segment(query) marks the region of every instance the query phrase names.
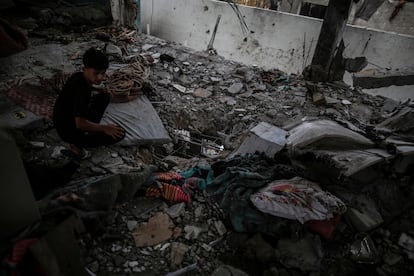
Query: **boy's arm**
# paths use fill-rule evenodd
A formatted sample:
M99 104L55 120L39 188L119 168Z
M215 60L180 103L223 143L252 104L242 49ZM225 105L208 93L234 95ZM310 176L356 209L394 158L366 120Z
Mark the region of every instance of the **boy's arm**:
M86 131L95 132L103 132L115 139L117 138L121 138L124 134L124 129L115 125L110 125L112 124L106 125L101 125L90 121L84 118L80 117L75 117L76 128Z

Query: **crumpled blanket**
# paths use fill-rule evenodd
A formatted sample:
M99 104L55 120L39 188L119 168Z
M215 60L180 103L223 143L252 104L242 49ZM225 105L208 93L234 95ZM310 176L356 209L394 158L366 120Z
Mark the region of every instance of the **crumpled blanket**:
M276 174L283 178L288 177L293 177L290 171L286 170L286 173L282 173L280 164L277 164L263 154L256 153L242 156L237 156L231 159L224 161L218 161L212 165L215 177L211 183L207 183L207 191L212 198L218 203L228 217L235 231L240 232L248 232L277 233L280 235L291 233L293 227L299 227L301 224L296 225L290 220L274 216L261 212L254 206L250 200L250 196L264 186L273 180Z
M317 184L305 179L297 177L287 180L277 180L270 183L264 188L250 196L252 203L261 211L279 217L298 220L302 224L310 220L328 220L334 217L334 213L343 214L346 210L345 204L338 198L328 192L322 190Z

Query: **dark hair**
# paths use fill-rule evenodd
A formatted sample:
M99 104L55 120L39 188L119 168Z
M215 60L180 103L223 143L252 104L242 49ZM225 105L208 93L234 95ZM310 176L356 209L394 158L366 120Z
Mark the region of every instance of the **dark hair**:
M107 56L102 52L92 47L85 52L83 56L83 62L84 66L98 70L106 70L109 66L109 62Z

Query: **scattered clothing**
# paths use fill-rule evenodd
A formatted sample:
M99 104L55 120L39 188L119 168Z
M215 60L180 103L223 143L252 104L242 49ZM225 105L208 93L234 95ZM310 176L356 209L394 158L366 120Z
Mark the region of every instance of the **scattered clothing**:
M154 173L155 179L156 180L163 182L178 182L184 179L184 177L178 173L176 172L170 171L168 172L158 172Z
M213 199L217 201L227 216L228 216L235 231L240 232L258 232L271 234L278 233L278 235L288 234L296 227L300 227L300 225L286 219L269 215L260 211L254 207L250 200L250 196L261 188L271 182L276 175L283 177L287 175L291 175L291 171L286 171L286 173L274 171L280 168L281 164L277 164L274 160L267 157L262 153L255 153L242 156L237 156L228 160L219 161L211 165L216 177L212 182L207 184L207 191Z
M209 166L196 166L186 171L180 173L185 179L184 183L182 187L187 193L192 194L197 190L205 190L208 184L212 182L214 177L214 173L211 167Z
M258 192L253 194L250 198L255 207L261 211L272 215L289 219L296 219L302 224L310 220L328 220L332 218L334 213L343 214L346 210L345 204L338 198L327 192L323 191L317 184L303 178L295 177L289 180L277 180L269 184Z
M179 203L180 202L190 203L190 196L181 189L181 187L166 183L160 182L159 183L158 187L156 187L152 186L146 189L146 193L145 195L149 197L161 197L169 201L175 202Z

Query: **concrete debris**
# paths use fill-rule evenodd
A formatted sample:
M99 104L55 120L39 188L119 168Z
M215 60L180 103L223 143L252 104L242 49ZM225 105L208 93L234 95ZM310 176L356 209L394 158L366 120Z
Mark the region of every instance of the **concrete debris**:
M239 94L243 88L243 84L239 82L233 84L228 88L228 92L232 94Z
M373 264L379 261L380 258L376 248L372 240L369 236L367 236L361 240L357 240L352 244L351 249L352 258L356 261L360 263L366 263Z
M318 106L323 105L325 105L326 104L326 100L323 94L318 92L312 94L313 103Z
M179 217L183 212L185 208L185 204L184 202L173 205L165 212L173 219Z
M334 164L336 168L340 168L341 173L340 174L347 177L352 177L364 171L366 171L370 168L389 162L394 156L390 154L385 150L372 148L374 149L348 150L342 151L338 150L326 151L318 151L317 153L319 157L323 157L330 160ZM368 182L372 179L365 179L359 174L359 180L364 182Z
M197 88L194 92L194 96L202 98L207 98L211 96L212 94L213 93L205 89L201 88Z
M178 91L182 93L186 93L187 89L187 88L178 84L173 84L173 87L178 90Z
M110 43L108 45L107 43L105 50L106 48L106 52L108 55L112 55L118 58L121 58L123 56L122 51L119 47Z
M242 247L244 252L243 255L251 259L255 259L259 260L263 262L270 262L275 259L277 258L276 250L267 242L265 240L260 234L256 234L251 238L244 243L243 247Z
M125 66L141 53L154 59L144 90L147 106L151 106L172 138L159 143L128 144L92 149L90 159L79 161L64 187L60 187L38 202L42 220L61 218L60 212L77 211L89 233L77 238L85 266L96 275L127 275L139 273L158 275L180 275L187 272L196 275L306 275L322 271L334 275L351 275L362 268L366 273L386 275L408 275L413 270L412 227L412 171L414 160L412 102L392 102L382 97L367 95L356 85L351 87L341 82L306 82L301 76L289 75L277 70L266 71L257 66L245 66L205 52L199 52L124 28L108 27L87 30L74 14L72 9L61 3L63 11L33 7L37 15L29 14L22 22L35 42L26 51L2 59L0 71L0 123L15 129L24 164L56 165L67 161L60 153L63 144L45 116L64 78L82 66L81 53L92 45L110 52L111 69ZM256 209L239 209L237 203L246 202L253 188L240 187L228 193L233 198L224 209L207 190L212 179L203 179L210 169L218 176L237 155L242 167L239 176L254 168L261 181L247 184L269 183L275 179L290 179L297 176L314 181L344 202L348 210L347 214L327 220L308 221L303 225L295 221L265 214ZM174 183L183 186L191 199L187 204L174 204L161 199L144 197L155 171L184 172L188 170L195 173L190 181ZM11 234L40 218L32 199L23 189L10 194L6 188L2 202L22 222L14 227L5 227L8 242ZM253 220L249 226L260 231L237 234L227 215L228 209ZM2 153L2 168L17 181L24 175L8 169L10 148L6 146ZM78 22L83 34L41 28L54 23L67 27ZM347 61L351 71L364 66L364 58ZM261 161L252 165L247 157L255 155L256 151L264 153ZM125 105L113 105L122 120ZM135 127L141 127L140 118L134 118ZM269 221L254 220L258 216L265 216ZM20 208L19 199L25 201L24 208ZM377 258L377 252L384 252L383 258ZM27 85L39 89L22 89ZM95 18L98 14L86 9ZM59 185L67 178L59 178Z
M380 225L383 221L380 215L378 214L377 213L378 218L373 217L368 214L365 213L353 208L349 208L348 212L347 214L351 222L359 232L366 232Z
M188 246L182 243L173 242L171 246L171 267L175 267L181 264L185 255L189 248Z
M149 219L148 224L142 224L135 228L132 234L137 247L143 247L156 245L171 238L173 233L174 224L167 214L162 213L158 213Z
M371 147L375 144L365 137L359 134L341 126L333 121L325 120L316 120L318 121L304 122L298 126L289 131L289 134L287 140L287 146L294 155L296 151L305 150L320 150L327 149L331 150L336 149L338 150L342 148L348 149L357 148L367 148Z
M379 124L377 126L381 128L386 128L390 130L391 131L403 134L414 134L414 109L407 107L405 107L399 111L391 117L385 120Z
M294 268L299 269L303 271L309 272L314 271L318 271L320 266L319 262L318 257L315 253L313 244L314 242L311 237L307 237L296 241L283 239L279 240L277 246L277 250L278 258L280 258L282 263L289 268Z
M288 132L275 126L273 126L265 122L258 123L258 125L251 129L249 134L239 147L227 157L231 158L237 155L242 155L248 153L253 153L257 151L261 152L265 152L266 155L272 158L275 154L279 152L285 145L287 140L286 139Z
M40 239L33 245L29 249L37 261L48 275L57 275L61 274L66 275L81 275L85 276L88 275L81 262L81 251L77 244L77 236L85 231L82 221L77 216L70 216L54 228L49 231L45 236Z
M204 230L201 228L196 226L190 225L188 225L184 227L185 236L184 237L188 240L197 239L199 236Z
M402 71L395 72L389 71L384 71L377 69L368 69L363 71L362 71L353 75L353 82L354 86L358 86L364 88L374 88L387 87L393 85L399 86L408 85L414 85L414 73L411 71L406 72Z
M396 110L400 103L392 99L386 99L382 108L382 111L386 113L390 113Z
M137 221L133 221L129 220L131 221L127 221L127 226L129 231L133 231L136 227L138 224L138 222Z
M215 227L220 236L224 236L222 235L226 234L227 230L225 226L222 222L223 221L215 221L214 224Z
M328 106L332 106L341 102L340 100L333 98L329 97L325 97L326 105Z

